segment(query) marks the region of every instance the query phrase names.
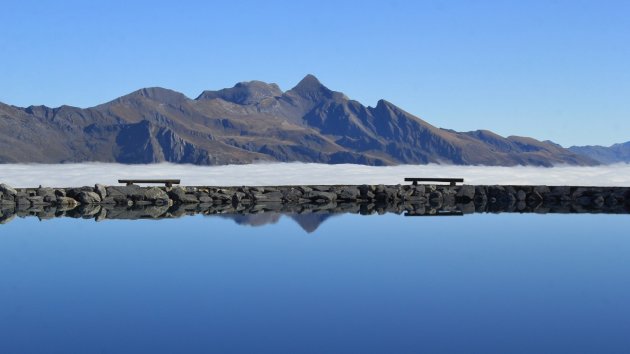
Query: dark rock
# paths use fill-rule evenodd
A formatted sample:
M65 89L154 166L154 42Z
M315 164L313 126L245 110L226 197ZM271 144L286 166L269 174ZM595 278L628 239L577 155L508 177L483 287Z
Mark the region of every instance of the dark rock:
M101 210L101 206L97 204L82 204L84 205L79 205L75 210L74 208L72 212L76 213L77 218L78 217L85 218L91 218L98 214ZM95 194L97 194L93 192L89 192Z
M585 207L590 205L592 204L592 200L591 197L583 195L583 196L578 197L576 200L578 204Z
M255 201L268 202L280 202L282 201L284 196L283 196L282 192L278 191L272 191L262 194L258 193L253 195Z
M116 198L109 196L101 200L100 204L105 205L113 205L117 204ZM125 197L124 200L127 200Z
M612 207L616 206L620 204L617 199L617 198L612 195L610 195L605 198L605 204L610 207Z
M16 199L16 207L19 209L25 209L31 206L31 203L27 196L18 196Z
M337 196L335 193L328 192L312 191L308 193L306 193L306 197L312 201L314 201L318 203L328 202L332 202L336 200Z
M458 204L457 207L463 214L471 214L475 212L475 206L473 202L471 200L470 202L463 204Z
M312 191L312 188L311 188L307 186L299 186L297 187L303 194L308 193Z
M103 200L107 198L107 193L106 186L100 184L96 184L94 188L94 191L98 194L102 201Z
M385 193L387 194L388 200L392 200L391 201L398 199L398 187L400 186L387 186L385 189Z
M51 188L41 187L37 189L36 194L36 195L44 198L47 197L55 197L55 190Z
M542 196L543 195L550 193L550 187L543 185L539 185L541 186L534 186L533 192L537 193Z
M373 192L373 188L371 186L367 185L360 185L359 187L358 185L360 199L365 200L373 200L375 196Z
M180 187L174 187L176 188L172 188L168 193L168 196L174 201L178 203L185 204L189 204L198 203L199 201L195 195L189 194L186 193L186 190Z
M215 192L212 196L213 200L213 203L220 204L224 204L228 203L232 201L232 196L226 193L225 191L220 190Z
M576 189L572 192L571 196L573 200L577 200L584 195L590 191L586 188L578 187L580 188L574 188Z
M212 204L213 202L213 198L208 195L203 195L199 197L200 204L201 203L205 203Z
M561 196L566 195L570 196L571 194L571 187L567 186L551 186L550 189L549 194L555 196Z
M177 201L184 204L195 204L199 202L197 198L194 195L186 194L182 196L177 197L179 198L175 201Z
M312 190L322 192L330 192L331 190L331 186L325 186L315 185L311 185L313 186L309 186Z
M83 191L76 194L76 199L82 204L98 204L102 201L100 197L97 193L89 191Z
M45 205L49 204L44 201L44 197L40 196L30 196L32 197L28 197L29 202L30 200L31 206L36 206Z
M517 197L512 194L508 192L504 186L487 186L487 194L488 202L491 206L491 211L495 212L506 209L510 207L515 204Z
M107 209L103 207L101 207L99 212L95 216L95 221L98 222L103 221L107 219ZM106 196L105 198L107 198Z
M462 185L457 192L456 196L459 198L465 198L468 200L473 200L475 195L475 186L471 185Z
M605 200L603 196L599 195L600 196L596 196L592 201L592 204L597 208L602 208L605 202Z
M232 204L236 205L240 203L246 196L246 194L242 192L238 192L238 191L232 194Z
M57 202L56 204L60 207L67 210L67 209L71 209L75 208L79 204L75 199L68 197L57 197Z
M528 205L537 205L543 202L544 198L542 196L539 192L533 191L533 192L527 195L526 201Z
M431 206L436 208L442 206L444 201L443 196L443 194L439 191L435 191L430 193L429 198L429 202Z
M358 188L350 186L345 186L340 189L338 196L338 199L348 201L354 201L358 199L360 195L360 192Z
M388 201L389 197L387 190L384 185L377 185L374 189L374 200L375 200L380 203L383 203Z
M87 192L94 193L92 187L81 187L77 188L74 188L66 189L66 196L72 198L79 200L78 195L83 192Z
M143 196L143 200L152 201L152 202L159 201L165 202L167 203L169 199L169 195L162 189L157 187L153 187L145 190Z
M284 191L283 195L283 199L289 203L297 203L301 198L303 194L302 195L301 189L297 188L290 187Z
M0 185L0 194L2 194L6 196L16 197L18 193L17 192L15 189L3 183L1 184Z
M15 202L15 196L7 195L0 193L0 203L10 204L14 204Z
M12 199L0 199L0 206L2 207L7 206L11 206L15 205L15 201Z
M40 221L53 219L54 218L56 217L56 209L54 208L46 207L48 208L44 208L41 212L36 215Z
M13 213L6 215L2 214L1 216L0 214L0 224L5 224L11 221L16 217L16 213L13 212Z
M403 186L400 186L398 190L398 198L403 200L407 200L413 193L413 190L407 185Z
M411 186L412 194L414 196L424 196L427 192L427 186L425 185L418 185L414 186Z
M122 196L126 198L131 198L139 195L144 197L144 188L140 186L136 185L130 185L128 186L110 186L106 187L106 193L108 197Z

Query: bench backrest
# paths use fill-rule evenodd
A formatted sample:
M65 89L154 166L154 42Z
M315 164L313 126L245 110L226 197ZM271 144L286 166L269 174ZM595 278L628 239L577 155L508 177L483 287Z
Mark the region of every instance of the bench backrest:
M117 183L124 183L128 185L131 185L135 183L149 183L164 184L167 186L171 186L174 184L180 184L180 180L178 179L121 179L117 181L119 182Z
M413 182L414 185L417 185L417 182L443 182L450 183L450 185L454 185L459 182L459 183L463 183L465 179L461 178L419 178L409 177L403 179L407 182Z

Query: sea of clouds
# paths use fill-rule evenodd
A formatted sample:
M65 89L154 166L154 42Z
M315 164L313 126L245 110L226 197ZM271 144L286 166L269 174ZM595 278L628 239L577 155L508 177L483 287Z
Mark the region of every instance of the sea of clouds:
M301 163L277 163L242 165L210 166L198 166L163 163L147 165L130 165L103 163L83 163L79 164L8 164L0 165L0 183L4 183L17 187L32 187L36 186L63 187L102 184L117 184L117 179L132 178L180 178L183 185L285 185L308 184L402 184L404 177L463 177L466 184L531 184L564 185L630 186L630 164L621 164L593 167L562 166L550 168L517 166L513 167L459 166L445 165L406 165L382 167L344 164L336 165Z

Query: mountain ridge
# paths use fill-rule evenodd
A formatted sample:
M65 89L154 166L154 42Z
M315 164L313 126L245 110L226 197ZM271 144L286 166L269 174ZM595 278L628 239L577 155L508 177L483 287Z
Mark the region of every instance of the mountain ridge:
M591 145L581 146L573 146L569 147L569 150L582 155L587 156L603 164L624 163L630 163L630 141L627 142L614 144L610 146Z
M556 144L518 136L503 137L490 131L459 132L436 127L390 102L381 98L374 107L367 106L325 86L314 76L309 74L291 89L283 92L276 84L253 80L239 83L232 87L214 91L206 90L193 99L177 91L159 87L143 88L93 107L81 108L64 105L56 108L43 106L15 107L0 103L0 162L38 162L55 163L93 161L135 163L170 162L208 165L250 163L259 161L341 163L378 165L444 163L467 165L526 165L551 166L555 164L596 165L599 161L566 149Z

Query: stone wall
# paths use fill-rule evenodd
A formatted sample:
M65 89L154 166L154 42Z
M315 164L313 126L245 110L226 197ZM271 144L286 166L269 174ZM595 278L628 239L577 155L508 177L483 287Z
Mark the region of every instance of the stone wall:
M59 216L83 217L103 219L165 218L197 213L211 214L232 213L257 213L266 211L291 213L322 212L382 213L389 212L401 213L405 212L411 215L432 215L448 213L503 212L571 213L576 212L603 213L630 213L630 188L621 187L523 186L502 186L392 185L281 186L253 187L175 187L105 186L70 188L32 188L16 189L0 183L0 221L16 216L34 215L43 218Z

